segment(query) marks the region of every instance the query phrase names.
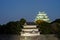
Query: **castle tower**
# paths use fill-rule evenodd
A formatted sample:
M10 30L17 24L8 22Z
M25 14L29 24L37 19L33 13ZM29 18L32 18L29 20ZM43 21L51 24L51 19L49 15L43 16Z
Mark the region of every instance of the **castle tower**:
M38 31L37 25L36 25L32 22L26 22L24 26L23 24L23 28L21 32L21 36L39 36L40 34L39 29Z
M34 22L38 20L42 20L47 22L50 23L50 20L45 12L39 12L36 17Z

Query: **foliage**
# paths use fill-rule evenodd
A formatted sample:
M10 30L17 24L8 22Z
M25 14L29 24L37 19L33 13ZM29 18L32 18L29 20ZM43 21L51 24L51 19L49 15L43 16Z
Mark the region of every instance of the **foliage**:
M51 28L50 23L44 22L42 22L39 27L42 34L51 34L52 32Z
M21 19L20 19L19 23L20 21L20 25L25 25L23 24L27 21L23 18Z
M58 36L56 37L60 38L60 19L57 19L51 23L55 25L53 25L54 27L53 26L54 33Z
M14 34L15 32L15 34L19 33L20 29L21 30L19 26L16 26L19 24L16 22L10 22L6 24L6 28L8 29L7 33L11 33Z
M14 21L16 22L12 21L11 21L6 24L1 26L0 24L0 34L20 34L22 26L25 22L27 20L23 19L19 20L21 21Z
M57 33L55 34L58 35L60 35L60 19L57 19L51 23L48 23L42 20L37 20L36 23L38 26L40 30L40 33L45 34ZM22 19L19 20L21 21L11 21L6 24L0 25L0 34L20 34L22 28L23 28L22 24L23 26L26 21L23 17ZM54 24L53 26L51 25ZM60 36L57 36L59 37L60 37Z
M41 20L38 20L35 22L38 26L39 25L45 21Z
M52 24L52 28L56 34L59 30L60 32L60 19L57 19L50 24Z

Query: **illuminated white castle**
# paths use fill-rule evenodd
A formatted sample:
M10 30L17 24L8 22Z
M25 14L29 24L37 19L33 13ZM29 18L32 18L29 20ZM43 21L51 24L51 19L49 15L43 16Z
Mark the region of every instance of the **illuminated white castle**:
M36 17L35 20L35 21L40 20L42 20L50 23L50 20L45 12L39 12Z
M34 24L36 23L30 22L26 22L23 26L23 28L21 32L21 36L39 36L40 34L39 29L38 31L37 25Z

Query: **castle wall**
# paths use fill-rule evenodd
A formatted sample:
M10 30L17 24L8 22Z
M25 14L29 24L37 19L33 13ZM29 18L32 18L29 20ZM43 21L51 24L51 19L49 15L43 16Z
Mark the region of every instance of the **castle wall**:
M0 40L58 40L58 38L53 34L51 34L47 35L49 34L45 35L41 34L40 36L32 37L22 37L19 35L0 35Z

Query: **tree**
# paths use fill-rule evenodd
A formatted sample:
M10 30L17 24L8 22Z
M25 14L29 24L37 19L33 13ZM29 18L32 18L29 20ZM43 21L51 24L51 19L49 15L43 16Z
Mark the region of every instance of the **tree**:
M35 22L38 26L39 25L45 21L41 20L38 20Z
M36 23L38 26L41 32L40 33L44 34L48 34L52 33L51 27L50 23L46 22L42 20L37 20Z
M57 19L50 24L52 24L52 28L57 37L60 38L60 19Z
M23 24L27 21L23 18L21 18L19 22L20 24L21 25L25 25Z
M6 25L5 30L6 28L6 34L20 34L21 28L22 27L18 26L18 22L15 22L11 21L13 22L8 22Z
M19 25L22 29L23 27L23 26L26 21L24 18L21 18L18 24L18 27Z
M20 34L21 30L23 26L21 25L25 25L23 24L27 21L23 18L19 21L11 21L6 24L2 25L0 25L0 34Z
M5 34L6 32L6 25L4 24L0 26L0 34Z
M55 34L56 33L60 30L60 19L57 19L51 23L52 28Z

